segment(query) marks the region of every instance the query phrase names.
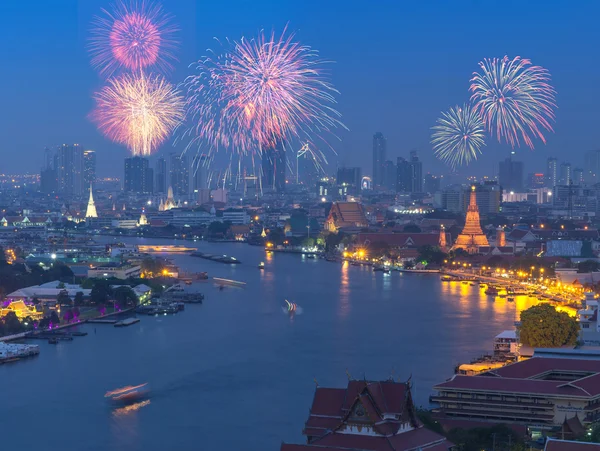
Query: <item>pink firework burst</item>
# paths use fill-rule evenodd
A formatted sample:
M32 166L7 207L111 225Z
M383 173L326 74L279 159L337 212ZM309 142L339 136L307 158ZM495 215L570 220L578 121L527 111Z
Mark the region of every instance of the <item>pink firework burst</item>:
M104 16L95 18L90 41L89 50L92 56L92 65L100 70L101 74L109 76L119 69L140 70L148 67L155 66L162 70L167 70L171 68L170 62L175 60L174 51L177 46L175 35L178 30L171 22L173 18L164 12L161 5L148 2L144 0L131 0L128 4L123 1L116 4L110 12L103 10Z
M324 132L331 132L338 126L344 127L340 120L340 113L334 109L336 89L327 81L322 68L323 62L316 51L293 40L293 34L285 38L285 32L278 38L273 34L267 37L261 32L256 39L244 39L231 43L226 52L216 56L205 58L197 63L195 74L187 78L185 84L187 92L187 117L192 126L186 131L199 146L205 145L212 151L223 148L242 154L260 152L262 148L273 147L277 141L295 139L308 141Z
M496 135L498 140L504 139L512 146L519 146L521 138L529 148L534 148L533 137L546 142L543 131L553 131L552 123L555 117L554 111L556 107L555 91L550 82L550 72L542 67L532 65L530 60L518 56L512 59L506 57L486 59L479 63L481 71L475 72L471 82L470 91L472 92L471 99L474 103L474 108L481 116L487 129L492 135Z
M95 95L96 106L91 115L91 119L95 122L102 133L115 142L126 145L133 155L149 155L161 144L166 140L183 117L184 109L184 100L177 89L170 84L161 76L137 73L124 75L109 79L107 85Z

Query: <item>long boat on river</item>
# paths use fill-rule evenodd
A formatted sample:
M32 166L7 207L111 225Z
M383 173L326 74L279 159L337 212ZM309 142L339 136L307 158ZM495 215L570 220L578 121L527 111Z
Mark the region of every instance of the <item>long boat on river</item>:
M234 257L229 256L225 255L218 255L205 253L198 251L190 253L190 256L197 257L217 262L228 264L240 264L241 262Z
M228 279L214 277L213 279L215 283L216 284L220 286L244 287L247 283Z

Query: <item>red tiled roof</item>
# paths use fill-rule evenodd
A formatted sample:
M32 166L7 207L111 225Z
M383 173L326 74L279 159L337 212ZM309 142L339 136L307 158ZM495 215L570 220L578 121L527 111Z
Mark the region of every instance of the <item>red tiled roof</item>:
M359 233L357 239L359 243L363 244L367 241L372 244L380 242L384 243L390 246L420 247L426 245L437 246L439 243L439 233Z
M501 377L469 376L456 375L451 379L434 387L437 390L451 389L475 391L487 391L509 393L530 393L552 395L563 395L586 398L590 396L582 389L575 386L572 383L567 385L564 381L550 381L526 379L517 379Z
M494 374L506 378L531 378L553 370L579 371L583 373L596 372L600 372L600 360L594 360L573 359L555 358L547 358L535 357L530 359L505 366L491 371Z
M313 403L311 409L311 415L335 417L341 418L342 416L341 407L344 403L347 391L344 389L317 387L313 400Z
M579 442L558 440L552 439L548 439L544 448L544 451L600 451L600 444L594 443Z

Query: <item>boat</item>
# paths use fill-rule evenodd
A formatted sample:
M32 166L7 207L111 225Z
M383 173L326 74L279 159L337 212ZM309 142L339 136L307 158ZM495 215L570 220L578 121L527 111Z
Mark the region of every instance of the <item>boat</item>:
M122 404L126 404L135 402L148 396L149 392L148 384L144 383L136 386L128 386L117 389L116 390L107 392L104 396L109 400L114 403Z
M314 254L307 254L306 257L310 259L316 259L316 255Z
M496 296L500 293L499 292L497 288L493 286L490 286L486 289L485 294L488 295L492 296Z
M375 272L379 272L380 271L382 272L386 269L382 266L381 265L377 265L373 266L373 268L374 273Z
M287 310L289 314L293 314L296 312L297 308L297 304L293 303L288 302L290 301L285 300L285 301L287 305Z
M387 268L383 268L383 273L385 274L389 274L390 272L391 271Z
M449 282L453 280L451 276L447 275L445 275L441 277L441 281L444 282Z
M258 269L263 269L265 268L265 264L264 262L260 262L258 266Z
M221 278L216 278L216 277L212 279L216 282L215 283L222 287L222 286L226 286L243 287L247 284L244 282Z
M59 342L58 338L54 337L53 337L49 339L48 338L48 343L51 344L58 344Z
M471 286L475 286L475 283L474 282L470 282L469 286L470 285Z

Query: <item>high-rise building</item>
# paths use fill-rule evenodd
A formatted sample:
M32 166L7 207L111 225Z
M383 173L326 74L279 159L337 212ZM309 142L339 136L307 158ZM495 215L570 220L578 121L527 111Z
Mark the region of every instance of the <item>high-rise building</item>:
M391 191L395 191L396 187L397 171L396 166L393 161L387 160L384 164L384 186L386 190Z
M342 167L337 169L337 178L336 180L338 185L343 185L348 187L348 194L356 195L360 192L362 176L361 175L361 167Z
M418 157L417 151L410 151L410 170L411 174L410 187L410 192L417 193L423 192L423 176L422 163Z
M83 153L83 157L84 173L83 182L85 186L85 189L89 189L89 186L94 184L96 181L96 152L92 150L85 150Z
M527 179L527 187L531 189L534 189L543 188L545 184L545 177L543 173L529 173Z
M575 168L573 171L573 175L572 180L574 185L582 185L584 182L584 170L581 168Z
M154 186L154 190L156 193L163 194L167 193L167 162L164 157L160 157L156 162L155 171L155 176L156 178Z
M564 185L570 185L572 180L572 169L571 164L567 162L564 162L560 164L560 171L559 184Z
M205 154L196 154L192 161L191 171L192 185L192 189L194 193L198 193L202 189L208 188L207 171L207 167L206 167L208 156Z
M149 160L144 157L137 156L133 157L125 158L124 173L124 191L128 193L145 194L149 194L153 192L153 171L149 166Z
M411 166L409 161L402 157L398 157L396 167L397 171L396 186L396 192L411 192L411 179L412 175Z
M170 157L170 185L173 189L174 196L185 196L189 195L189 171L190 167L188 163L188 159L186 154L173 153Z
M373 137L373 183L374 187L383 187L385 183L385 166L387 145L387 141L381 132L376 132Z
M513 160L512 156L515 152L511 152L511 156L507 158L499 163L499 183L504 191L523 192L523 162Z
M262 190L268 192L270 191L280 193L285 192L286 174L286 161L285 150L283 145L283 141L279 140L274 146L263 150L262 159Z
M424 178L424 191L428 193L433 194L441 190L441 177L437 176L427 173Z
M585 169L584 179L586 183L593 184L598 181L598 176L600 173L600 150L594 150L586 152L584 157Z
M546 186L552 188L558 184L558 162L556 158L547 158L546 175Z
M56 153L51 151L49 148L45 148L44 155L44 162L41 169L40 174L40 192L48 194L57 192L58 188L58 179L57 172L55 166Z
M495 214L499 212L502 199L502 195L503 189L496 181L488 181L476 186L476 200L479 212L482 214ZM464 205L464 211L467 211L467 205ZM467 196L463 197L466 201Z
M315 186L319 179L319 170L317 165L311 152L306 152L297 158L298 172L298 182L307 187L310 191L314 190Z
M83 195L84 191L84 171L83 152L81 146L77 144L69 145L64 144L58 148L57 155L57 164L56 168L57 172L58 190L62 195L78 197Z

